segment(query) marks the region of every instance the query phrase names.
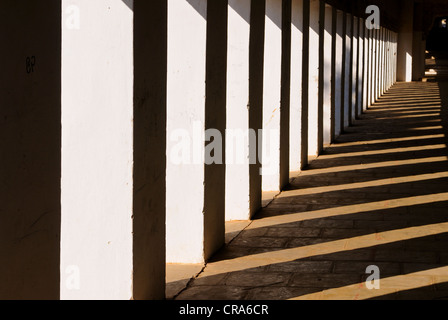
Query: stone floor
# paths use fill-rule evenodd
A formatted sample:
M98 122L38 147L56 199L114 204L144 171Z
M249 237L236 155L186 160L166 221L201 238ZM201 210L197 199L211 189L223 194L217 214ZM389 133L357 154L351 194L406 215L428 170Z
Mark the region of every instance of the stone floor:
M188 283L186 288L174 298L181 300L316 300L335 299L339 300L390 299L448 299L448 96L448 83L421 82L408 84L398 84L390 90L330 147L304 171L240 233L208 263L199 275ZM368 290L366 283L368 276L366 268L373 265L380 269L380 289Z

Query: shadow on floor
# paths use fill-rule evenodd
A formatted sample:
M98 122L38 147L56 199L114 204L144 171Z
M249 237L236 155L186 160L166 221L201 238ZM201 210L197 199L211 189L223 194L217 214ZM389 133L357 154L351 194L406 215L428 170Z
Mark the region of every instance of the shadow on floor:
M287 189L257 215L254 221L210 261L204 271L176 298L183 300L233 300L338 299L448 299L448 156L448 111L448 83L411 83L398 84L391 89L329 148L291 183ZM378 291L366 288L367 268L372 265L380 269L381 287Z

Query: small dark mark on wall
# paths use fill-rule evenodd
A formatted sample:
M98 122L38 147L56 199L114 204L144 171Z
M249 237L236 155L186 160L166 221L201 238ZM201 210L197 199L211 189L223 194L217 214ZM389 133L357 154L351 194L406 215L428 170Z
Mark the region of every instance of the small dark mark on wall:
M26 58L26 71L28 74L33 73L34 73L34 68L36 64L36 60L35 56L31 56Z

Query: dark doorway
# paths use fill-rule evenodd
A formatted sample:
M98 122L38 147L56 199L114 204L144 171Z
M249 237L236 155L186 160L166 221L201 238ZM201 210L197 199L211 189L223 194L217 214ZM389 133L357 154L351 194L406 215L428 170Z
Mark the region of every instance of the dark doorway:
M427 43L427 47L428 51L448 51L448 26L447 22L448 20L448 16L446 17L441 17L436 19L434 23L433 27L428 36Z

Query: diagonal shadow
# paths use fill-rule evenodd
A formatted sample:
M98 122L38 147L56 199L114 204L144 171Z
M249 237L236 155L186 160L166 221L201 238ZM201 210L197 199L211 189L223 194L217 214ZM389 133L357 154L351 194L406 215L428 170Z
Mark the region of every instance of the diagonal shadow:
M417 134L409 129L425 119L418 119L413 123L395 113L390 113L391 123L380 119L384 114L375 114L375 105L359 120L349 133L339 138L339 143L329 148L326 153L311 164L310 168L295 179L288 188L267 207L260 212L250 226L209 261L205 269L177 299L232 300L242 299L259 300L310 299L396 299L418 298L437 299L447 297L446 289L448 280L448 256L446 249L448 242L448 172L447 83L397 84L393 89L395 94L409 90L420 92L428 90L440 92L441 102L438 118L442 125L435 136L433 129L423 129ZM370 264L380 267L383 286L381 290L366 290L366 269ZM381 132L385 140L378 144L376 132ZM410 109L419 107L418 100ZM387 105L386 97L382 108Z
M134 9L134 0L122 0L125 5L126 3L126 5L129 9L133 11Z

